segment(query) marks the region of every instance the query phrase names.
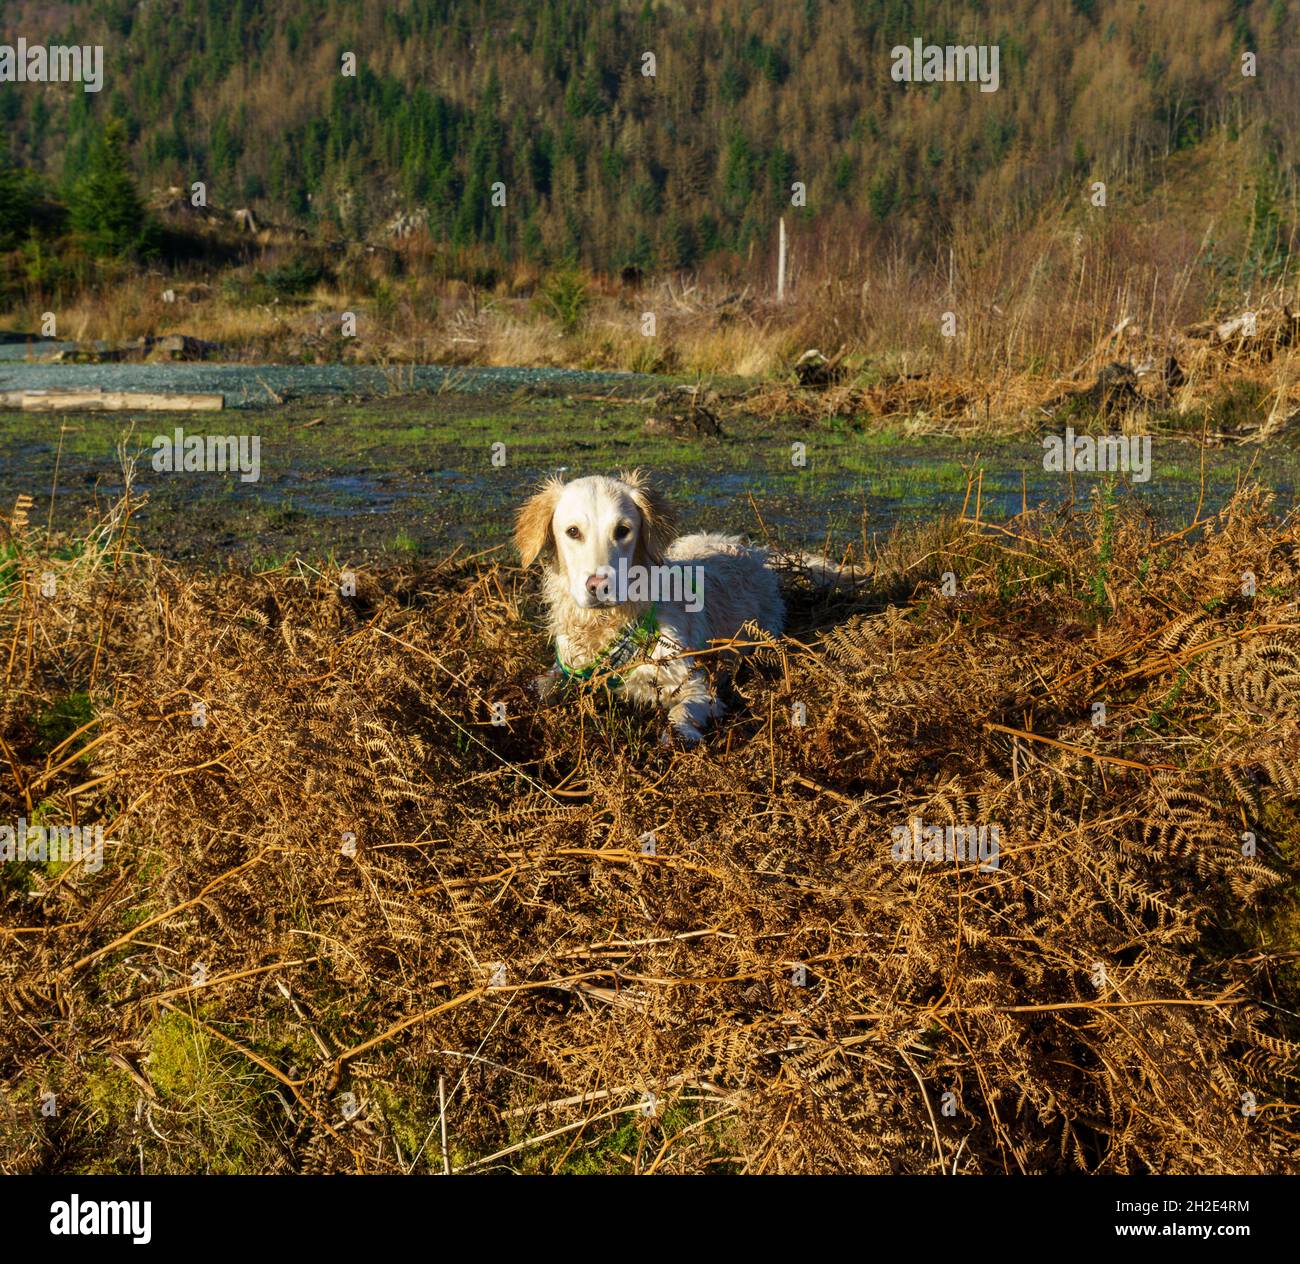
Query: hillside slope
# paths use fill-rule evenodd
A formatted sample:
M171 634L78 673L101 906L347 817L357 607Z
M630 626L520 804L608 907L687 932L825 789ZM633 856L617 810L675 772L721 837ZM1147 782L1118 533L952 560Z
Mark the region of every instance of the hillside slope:
M865 233L890 232L918 251L964 223L1005 228L1098 180L1126 188L1144 184L1156 163L1213 135L1250 138L1250 164L1272 205L1293 196L1300 94L1293 74L1297 0L1192 0L1174 5L1091 0L1003 0L975 5L946 0L805 0L797 4L602 4L565 0L162 0L144 7L130 0L16 1L3 7L8 36L105 45L105 84L99 95L68 86L5 85L0 110L18 158L60 185L74 179L109 114L125 117L139 176L150 186L206 184L213 201L364 237L393 222L427 219L433 238L543 261L570 258L596 268L691 266L710 256L746 256L767 239L780 212L836 235L848 224ZM905 84L892 79L890 48L914 41L998 45L998 91L961 83ZM1240 74L1244 51L1258 55L1256 77ZM790 206L795 181L806 186L806 208ZM344 52L356 54L356 76L343 74ZM492 186L504 185L505 207L493 206Z

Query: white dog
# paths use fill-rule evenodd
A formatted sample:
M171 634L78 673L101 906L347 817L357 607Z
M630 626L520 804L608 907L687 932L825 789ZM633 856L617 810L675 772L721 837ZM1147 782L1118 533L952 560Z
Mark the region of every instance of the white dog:
M722 710L706 674L691 654L736 637L747 621L776 636L784 629L785 607L765 550L746 545L740 537L709 533L675 537L673 515L662 497L635 471L617 478L587 477L567 483L553 478L517 512L515 538L525 567L541 556L551 632L557 651L556 673L564 679L598 677L638 704L665 708L673 731L687 743L700 740L703 727Z

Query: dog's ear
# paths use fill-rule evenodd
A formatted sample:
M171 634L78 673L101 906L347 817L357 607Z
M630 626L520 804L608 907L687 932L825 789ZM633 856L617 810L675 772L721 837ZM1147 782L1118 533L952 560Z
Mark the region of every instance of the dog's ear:
M638 560L653 565L662 564L664 552L676 533L676 519L673 510L661 493L647 482L639 469L620 473L619 480L628 488L641 516L642 523L637 545Z
M554 511L564 484L559 478L551 478L517 511L515 523L515 541L520 553L523 567L528 567L540 555L551 556L555 549L552 522Z

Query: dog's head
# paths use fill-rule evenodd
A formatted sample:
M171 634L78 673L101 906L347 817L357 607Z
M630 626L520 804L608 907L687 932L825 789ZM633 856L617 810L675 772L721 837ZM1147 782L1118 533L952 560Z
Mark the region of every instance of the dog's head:
M525 567L540 557L544 566L559 574L572 601L583 609L616 603L607 581L620 570L620 560L626 567L659 565L675 531L674 517L664 498L646 482L639 471L624 472L616 479L600 476L583 478L567 483L553 477L517 512L515 538Z

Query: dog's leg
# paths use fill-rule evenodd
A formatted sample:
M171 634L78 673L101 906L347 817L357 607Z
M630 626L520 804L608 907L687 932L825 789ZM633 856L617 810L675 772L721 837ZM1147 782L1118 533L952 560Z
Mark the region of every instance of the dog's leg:
M681 700L680 691L672 695L680 699L669 708L668 717L671 731L684 741L693 744L703 739L703 727L720 714L720 709L716 699L705 686L702 693Z
M640 667L630 673L625 683L626 692L632 701L645 705L655 705L667 711L671 732L684 741L693 744L703 739L703 728L723 712L704 671L694 667L689 658L675 658L668 662Z

